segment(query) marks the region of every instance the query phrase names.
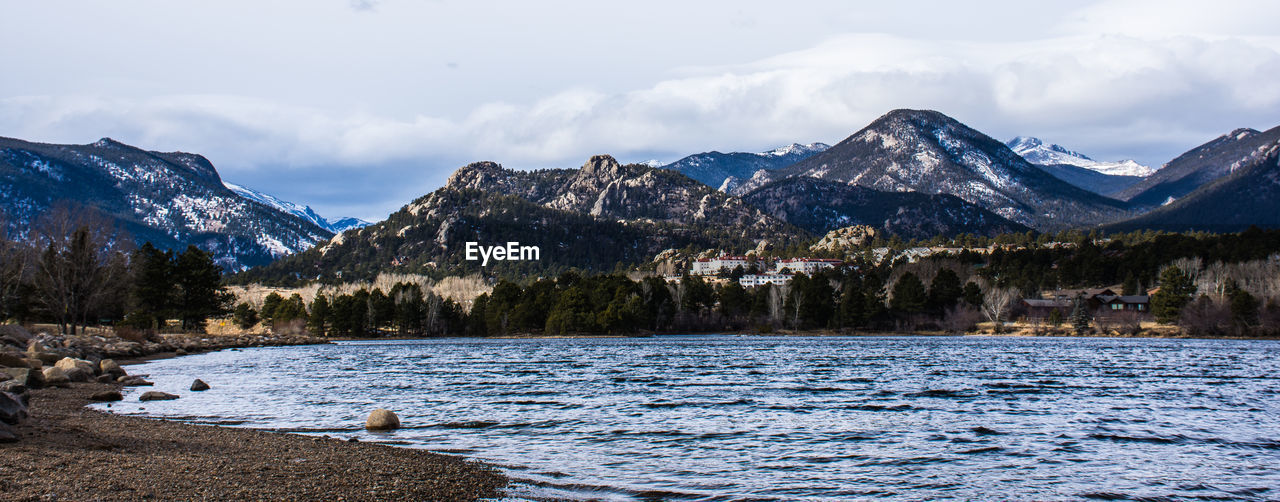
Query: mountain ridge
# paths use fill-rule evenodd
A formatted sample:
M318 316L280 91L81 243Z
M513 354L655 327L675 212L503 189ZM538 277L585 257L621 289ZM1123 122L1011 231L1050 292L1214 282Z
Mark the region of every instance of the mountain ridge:
M23 234L45 213L59 204L90 207L133 236L138 242L149 241L161 248L180 249L193 244L213 253L216 261L229 271L270 262L279 256L303 250L332 235L327 229L259 202L243 198L223 185L220 175L206 157L191 153L147 151L107 138L86 145L64 145L32 142L11 138L0 138L0 208L8 215L10 227Z
M320 215L311 207L284 200L272 195L237 184L222 180L223 185L234 192L243 197L275 208L283 212L291 214L310 221L318 226L336 234L354 228L360 228L371 223L358 218L350 217L327 218Z
M741 152L722 153L718 151L704 152L687 156L672 163L661 166L662 168L677 171L706 185L726 193L741 180L749 179L759 171L771 171L783 168L830 148L830 146L819 142L806 144L794 143L761 153Z
M1039 165L1068 165L1083 168L1106 175L1115 176L1144 177L1154 174L1156 170L1130 159L1111 162L1096 161L1090 157L1076 151L1070 150L1057 144L1049 144L1037 137L1025 136L1018 136L1005 143L1009 148L1032 164Z
M937 111L900 109L889 112L822 153L775 172L775 179L799 176L822 178L887 191L914 191L926 193L946 193L991 211L1009 220L1041 230L1049 230L1090 225L1122 219L1130 213L1127 204L1085 190L1058 179L1031 164L1000 142Z

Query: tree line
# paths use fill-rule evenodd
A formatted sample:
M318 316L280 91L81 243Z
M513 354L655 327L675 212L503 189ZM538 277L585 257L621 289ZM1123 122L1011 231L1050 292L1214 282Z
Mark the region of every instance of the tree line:
M351 337L376 337L387 336L410 337L437 336L460 336L465 334L466 314L460 305L431 291L424 291L419 284L399 282L393 285L388 294L376 287L372 291L362 288L350 293L330 295L319 294L308 304L297 292L286 298L274 292L265 297L259 310L247 302L238 303L233 312L233 321L243 329L250 329L262 322L277 330L305 330L316 336Z
M127 233L113 228L106 219L89 210L58 207L43 215L31 231L12 236L8 230L0 241L0 319L23 323L49 322L57 325L62 333L74 334L91 325L120 325L150 331L165 329L168 319L178 319L183 330L200 330L209 318L224 314L231 299L222 282L222 270L208 253L192 245L182 252L158 249L148 242L136 248Z

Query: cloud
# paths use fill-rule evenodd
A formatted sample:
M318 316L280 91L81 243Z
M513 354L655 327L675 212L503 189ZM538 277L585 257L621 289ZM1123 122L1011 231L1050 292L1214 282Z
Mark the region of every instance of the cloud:
M358 11L371 12L375 10L379 4L379 0L350 0L349 4L352 9Z
M706 150L761 150L796 141L838 141L892 108L935 108L1002 140L1017 134L1037 135L1102 159L1131 158L1155 165L1234 127L1272 127L1280 112L1280 43L1268 37L1114 35L1089 33L1019 43L924 40L881 34L854 34L835 37L809 48L738 65L683 69L681 77L661 79L620 92L605 92L587 85L562 90L528 102L492 101L456 117L421 114L399 116L286 104L262 98L220 94L178 94L147 97L37 96L0 99L0 132L34 140L84 143L106 135L150 149L179 149L207 154L228 179L319 206L362 211L355 215L374 218L438 186L451 171L472 160L495 160L516 168L578 166L589 154L610 153L624 160L668 159ZM347 196L324 189L324 183L341 186L357 175L369 180ZM1066 25L1105 17L1106 9L1086 12ZM396 200L376 196L378 186L395 186ZM312 171L304 185L289 185L287 179Z

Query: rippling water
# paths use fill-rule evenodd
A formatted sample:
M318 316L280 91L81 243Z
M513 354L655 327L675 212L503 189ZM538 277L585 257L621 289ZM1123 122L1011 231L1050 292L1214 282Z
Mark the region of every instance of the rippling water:
M632 339L449 340L343 343L332 345L226 351L153 362L129 370L150 374L158 390L181 394L179 401L139 403L136 389L111 411L210 423L349 437L453 453L502 465L518 481L513 497L568 496L623 500L659 499L756 500L883 498L898 499L1280 499L1280 343L1273 341L939 337L841 337L803 338L693 336ZM363 419L377 406L395 410L407 428L386 435L363 432ZM193 378L205 379L214 389L198 394L187 390Z

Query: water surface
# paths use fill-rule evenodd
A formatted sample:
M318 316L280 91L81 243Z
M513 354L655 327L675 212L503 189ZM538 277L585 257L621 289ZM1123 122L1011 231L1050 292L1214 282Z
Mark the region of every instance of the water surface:
M1192 499L1237 500L1280 499L1280 341L945 337L831 337L809 338L690 336L626 339L479 340L475 339L341 343L331 345L233 350L158 361L128 369L150 375L157 389L182 395L177 401L138 403L136 388L111 411L208 423L347 437L459 454L501 465L518 482L513 497L576 496L603 499L783 500L884 498L898 500L979 499ZM406 427L389 435L364 432L363 419L377 406L395 410ZM214 387L200 394L186 390L197 377Z

